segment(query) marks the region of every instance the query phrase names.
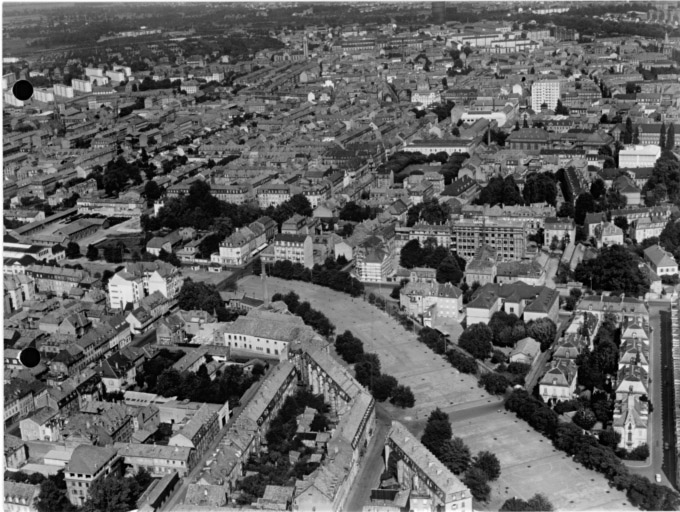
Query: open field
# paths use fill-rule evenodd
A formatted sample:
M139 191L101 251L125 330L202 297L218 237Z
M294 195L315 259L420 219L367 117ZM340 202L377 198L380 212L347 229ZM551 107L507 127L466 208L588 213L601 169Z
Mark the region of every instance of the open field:
M380 358L383 372L394 376L402 384L410 386L416 398L416 407L404 411L396 409L395 416L407 422L424 418L436 407L446 410L453 406L483 400L496 400L478 386L476 378L469 375L461 374L440 356L436 355L426 347L418 342L414 333L406 331L400 324L383 312L359 298L352 298L348 295L315 285L296 281L287 281L269 277L267 281L270 295L279 292L295 291L301 299L309 301L312 307L323 312L336 327L336 334L348 329L364 342L365 351L377 353ZM256 298L263 298L263 286L260 277L249 276L238 282L238 289Z
M482 450L489 450L497 456L501 464L501 476L498 481L491 483L492 491L490 502L481 508L488 510L498 510L506 499L516 496L526 500L538 492L545 494L553 504L556 510L633 510L624 493L610 487L604 476L575 462L561 451L555 449L550 441L535 431L526 423L504 409L502 413L495 411L458 421L455 414L450 415L454 436L461 437L470 448L473 455Z

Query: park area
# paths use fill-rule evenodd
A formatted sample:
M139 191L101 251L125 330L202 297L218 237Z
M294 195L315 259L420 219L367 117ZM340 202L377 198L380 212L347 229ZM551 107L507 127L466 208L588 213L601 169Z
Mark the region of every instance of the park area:
M515 496L526 501L538 492L547 496L557 510L618 510L635 509L627 499L625 493L609 487L608 482L602 474L587 469L574 461L563 452L555 449L549 439L545 438L513 413L502 408L502 412L494 411L457 422L454 414L450 416L454 436L461 437L473 453L483 450L488 450L497 456L501 465L501 475L498 481L491 482L491 500L486 504L475 507L484 510L499 510L504 501Z

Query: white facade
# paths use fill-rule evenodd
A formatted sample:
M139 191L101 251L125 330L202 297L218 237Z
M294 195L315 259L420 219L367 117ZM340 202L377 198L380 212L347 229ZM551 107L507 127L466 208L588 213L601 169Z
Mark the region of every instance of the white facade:
M72 79L72 86L74 91L88 93L92 92L92 84L90 81L77 79Z
M661 155L661 148L657 145L630 145L619 151L619 168L630 168L653 167L655 163Z
M560 99L561 85L560 80L544 80L533 83L531 91L532 109L536 112L541 112L541 104L547 104L548 109L554 110L556 108L558 99Z
M74 88L71 86L67 86L63 84L55 84L53 87L55 95L61 97L70 98L74 98Z
M158 271L154 271L148 278L148 294L150 295L157 291L161 293L166 299L173 299L178 296L183 282L183 280L178 273L165 277L161 276Z
M274 249L275 261L289 260L294 263L299 263L311 269L314 263L313 258L313 246L312 237L308 235L288 235L282 234L277 236L274 242Z
M119 272L112 277L108 283L109 297L109 303L112 308L124 309L127 303L131 303L137 305L144 296L144 290L142 281L124 272Z
M54 92L52 88L46 89L41 89L35 88L33 98L37 101L43 102L45 103L49 103L54 101Z
M89 67L85 69L85 75L88 77L103 77L104 75L104 70L100 68L95 68Z
M16 107L22 107L24 106L24 102L16 98L11 90L10 91L6 91L4 94L4 104L6 105L10 105Z

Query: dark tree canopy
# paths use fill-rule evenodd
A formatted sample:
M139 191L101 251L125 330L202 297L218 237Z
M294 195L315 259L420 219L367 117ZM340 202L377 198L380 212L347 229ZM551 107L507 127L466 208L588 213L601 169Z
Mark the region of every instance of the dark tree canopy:
M637 297L643 295L649 288L649 283L638 267L638 263L633 254L624 247L617 245L607 247L603 247L599 254L596 258L581 262L577 267L574 274L576 280L588 285L592 284L593 290L603 290L618 294L624 293Z
M493 334L490 328L486 325L482 323L478 323L470 326L461 334L458 341L458 345L476 358L482 360L490 357L492 350L492 346Z
M524 204L524 200L512 176L508 176L504 178L496 176L489 181L488 185L481 190L479 197L475 200L475 204L483 205L486 204L490 205L501 204L508 206L520 205Z
M523 192L524 202L529 204L534 203L548 203L554 206L556 204L557 188L556 179L554 174L550 172L542 173L530 173L526 178Z

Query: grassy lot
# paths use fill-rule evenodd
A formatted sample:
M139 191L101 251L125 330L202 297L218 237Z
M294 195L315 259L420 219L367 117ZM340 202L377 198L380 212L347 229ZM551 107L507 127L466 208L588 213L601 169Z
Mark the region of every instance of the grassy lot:
M457 422L454 415L451 416L454 435L463 438L473 455L482 450L489 450L498 457L501 465L501 478L492 484L491 502L478 508L486 510L498 510L506 499L516 496L526 500L538 492L545 494L557 510L633 510L624 493L610 487L604 476L577 463L560 451L555 449L550 441L535 431L526 423L503 409L502 413L494 412Z

